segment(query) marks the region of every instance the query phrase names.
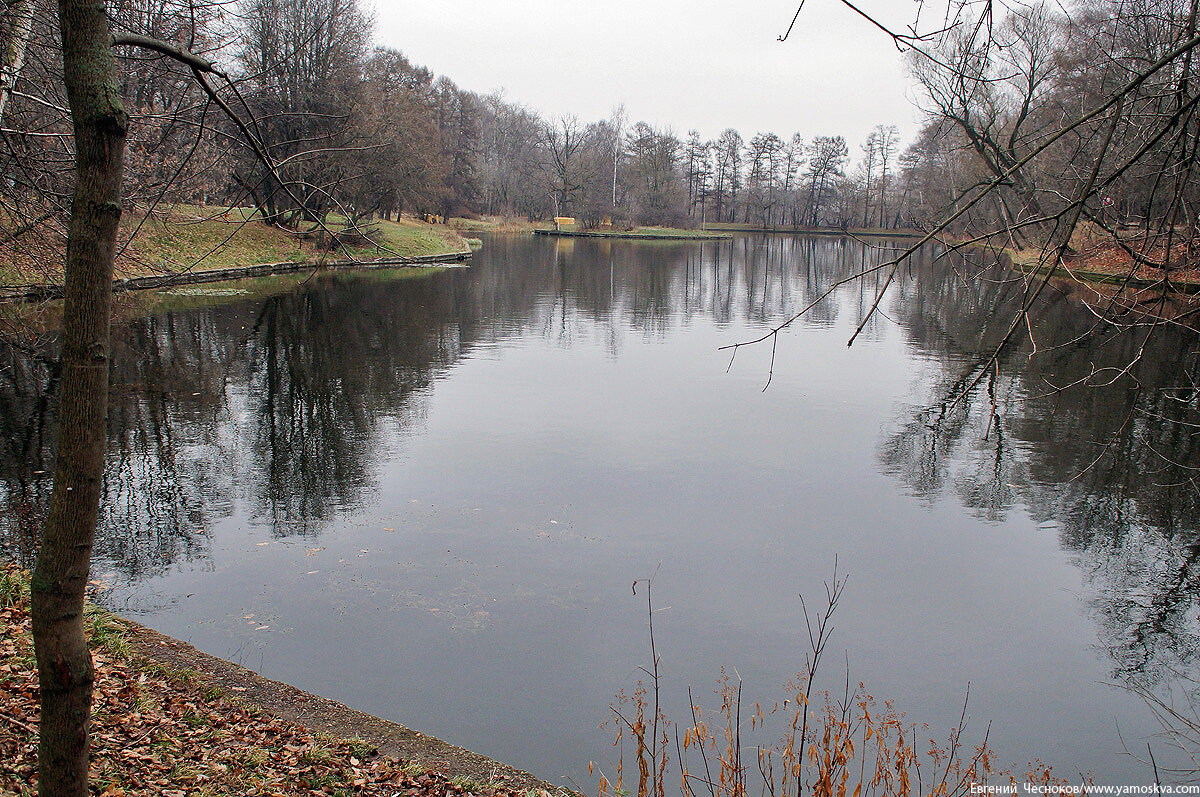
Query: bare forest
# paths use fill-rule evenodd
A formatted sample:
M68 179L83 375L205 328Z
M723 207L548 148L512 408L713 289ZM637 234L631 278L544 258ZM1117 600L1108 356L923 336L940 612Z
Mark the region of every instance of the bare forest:
M144 216L168 204L256 208L263 219L286 230L325 222L332 214L351 223L403 213L543 219L551 215L576 216L582 224L698 226L707 223L738 223L757 227L932 228L950 216L949 233L997 233L1018 247L1041 246L1064 229L1071 209L1141 266L1185 264L1195 220L1193 117L1196 97L1188 39L1194 38L1195 11L1185 3L1084 2L1070 7L963 5L928 25L933 33L890 33L905 54L926 121L907 147L893 124L879 124L861 144L821 131L744 133L729 128L714 139L629 120L621 107L600 121L543 115L503 96L467 90L373 41L371 18L354 0L248 0L239 4L135 1L112 6L120 94L131 121L124 182L128 205ZM55 9L41 0L13 0L0 19L0 126L4 179L0 194L6 241L34 250L59 245L65 233L73 148ZM139 45L139 37L169 43L202 62L191 63Z
M574 215L584 224L692 226L714 221L759 226L895 226L906 222L896 127L882 124L858 147L839 136L726 131L713 140L629 120L621 107L606 119L586 121L570 116L546 117L498 93L479 94L408 60L400 51L373 45L371 19L353 0L251 1L236 4L134 1L111 8L121 98L131 120L124 181L128 208L142 217L174 204L255 208L263 220L286 230L322 223L332 215L352 223L398 215L501 216L534 220L554 215ZM8 4L0 21L4 57L0 94L4 181L0 191L6 239L27 248L54 247L65 233L74 155L55 9L41 0L21 0ZM163 43L187 53L194 63L164 51Z

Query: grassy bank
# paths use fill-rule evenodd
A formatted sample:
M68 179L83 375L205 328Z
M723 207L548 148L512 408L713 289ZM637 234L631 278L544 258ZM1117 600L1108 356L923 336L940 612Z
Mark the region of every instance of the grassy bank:
M222 306L231 302L267 298L289 293L314 280L311 271L162 289L122 295L118 302L117 318L133 318L157 312L171 311L178 312ZM444 272L446 268L433 266L424 268L402 268L338 272L319 275L316 279L385 282L426 278Z
M1055 277L1082 283L1139 289L1154 288L1192 295L1200 293L1200 269L1195 268L1171 270L1169 282L1164 281L1163 271L1144 266L1135 266L1131 263L1115 265L1109 257L1081 256L1068 259L1061 265L1052 266L1044 263L1039 255L1021 251L1004 250L1009 254L1011 265L1018 270L1029 274L1042 275L1050 272Z
M724 240L733 238L731 234L690 229L659 227L640 227L629 230L613 229L596 229L584 230L568 229L556 230L549 228L534 230L535 234L552 235L568 237L626 239L641 240Z
M1169 281L1165 281L1163 269L1135 261L1132 255L1113 241L1077 233L1071 240L1072 250L1060 262L1053 262L1057 253L1037 247L1020 248L1002 243L991 243L981 240L966 240L948 237L943 240L947 245L992 252L1014 269L1030 275L1044 275L1049 273L1054 277L1080 284L1138 289L1169 287L1169 291L1192 296L1200 292L1200 265L1190 264L1186 244L1180 244L1171 259L1177 264L1169 270ZM1166 260L1163 248L1159 247L1139 253L1157 262ZM1130 246L1137 252L1140 247Z
M1000 234L976 237L945 235L939 238L948 246L990 252L1002 258L1013 268L1028 274L1047 274L1077 283L1099 286L1120 286L1138 289L1170 287L1175 293L1200 294L1200 267L1185 236L1173 245L1169 258L1164 246L1152 239L1148 243L1145 231L1122 232L1120 241L1114 240L1111 232L1086 221L1080 223L1071 236L1069 249L1060 263L1056 262L1057 250L1044 248L1036 245L1019 247L1008 237ZM1139 262L1139 258L1157 264L1170 261L1171 266L1165 275L1163 268L1144 262Z
M523 218L495 216L488 216L476 219L472 219L456 217L449 219L446 225L462 233L470 235L484 232L507 233L528 233L540 226L546 226Z
M186 270L211 270L281 262L318 262L350 258L411 257L446 254L468 250L468 243L455 229L446 225L431 225L412 219L373 222L371 226L378 230L378 246L362 245L336 250L319 249L313 236L305 236L264 224L246 210L181 206L145 217L136 212L127 212L123 218L121 232L122 250L116 261L117 279L177 273ZM45 226L0 246L0 285L57 284L62 283L62 236Z
M279 717L239 697L239 692L217 687L195 670L167 665L137 655L139 628L89 604L85 619L96 666L90 775L93 793L105 797L152 795L214 797L218 795L405 795L409 797L455 797L472 794L505 797L549 797L542 791L484 783L443 768L405 762L381 753L369 740L313 732L303 725ZM30 630L28 576L16 569L3 568L0 577L0 794L25 796L36 794L36 756L38 713L38 688Z
M728 233L719 230L678 228L654 226L642 226L627 230L619 228L599 229L586 229L578 225L562 227L562 234L574 234L584 237L638 238L650 240L661 239L716 239L733 237ZM544 221L534 222L506 217L484 217L479 219L451 218L446 224L468 235L486 232L511 233L529 233L554 231L554 225Z

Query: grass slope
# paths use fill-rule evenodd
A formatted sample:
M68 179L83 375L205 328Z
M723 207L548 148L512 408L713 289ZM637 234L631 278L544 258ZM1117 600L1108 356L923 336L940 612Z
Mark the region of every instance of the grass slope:
M374 222L372 226L378 229L380 246L356 246L347 251L319 251L313 241L250 218L247 210L180 206L149 216L128 211L123 218L121 233L123 248L116 261L117 278L173 273L189 269L207 270L279 262L314 262L352 258L410 257L463 252L469 247L457 230L445 225L430 225L410 219ZM64 241L61 232L45 226L0 245L0 285L61 283Z

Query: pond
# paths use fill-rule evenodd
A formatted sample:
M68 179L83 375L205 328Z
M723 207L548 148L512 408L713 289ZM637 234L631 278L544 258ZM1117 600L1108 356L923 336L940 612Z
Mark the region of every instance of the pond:
M612 768L610 705L619 689L632 690L649 655L645 593L632 582L654 576L655 636L669 709L686 707L686 687L708 704L723 665L743 680L746 703L784 698L784 683L803 668L807 642L800 593L813 608L834 570L850 576L819 686L840 691L847 675L944 739L969 694L967 739L988 738L1003 766L1040 758L1066 777L1090 771L1100 783L1150 783L1149 768L1121 751L1142 751L1156 726L1143 701L1118 686L1132 677L1166 690L1195 674L1200 590L1197 493L1191 476L1200 459L1187 424L1197 423L1195 336L1178 329L1100 336L1079 292L1055 290L1015 350L984 374L964 401L952 401L1010 320L1022 287L1010 271L921 254L904 270L852 347L845 345L875 299L879 275L844 285L779 337L772 370L770 342L731 353L720 347L757 337L845 277L887 258L887 250L839 238L747 237L711 242L631 242L491 236L469 267L411 280L368 273L314 278L273 297L228 295L206 307L192 295L115 328L109 466L94 574L104 603L122 614L262 673L508 762L551 781L589 787L588 761ZM53 373L37 346L0 353L0 534L8 552L25 557L50 487ZM1094 384L1141 353L1128 377L1061 391L1092 374Z

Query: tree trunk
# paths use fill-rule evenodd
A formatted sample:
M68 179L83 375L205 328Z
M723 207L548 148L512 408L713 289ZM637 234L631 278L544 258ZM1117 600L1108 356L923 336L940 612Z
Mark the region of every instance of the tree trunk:
M879 188L880 196L880 227L887 229L886 212L886 194L887 188L886 173L886 149L884 149L885 155L882 165L881 179Z
M42 703L39 751L39 793L44 797L87 795L90 708L93 670L83 624L83 606L100 499L105 460L112 272L120 214L120 187L128 118L121 104L106 12L103 0L59 0L65 82L73 121L76 152L76 180L66 254L61 364L59 430L52 497L32 583L32 621Z
M9 26L9 39L0 64L0 120L2 120L11 93L22 71L33 26L34 6L33 0L18 0L9 7L7 16L11 19Z

